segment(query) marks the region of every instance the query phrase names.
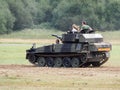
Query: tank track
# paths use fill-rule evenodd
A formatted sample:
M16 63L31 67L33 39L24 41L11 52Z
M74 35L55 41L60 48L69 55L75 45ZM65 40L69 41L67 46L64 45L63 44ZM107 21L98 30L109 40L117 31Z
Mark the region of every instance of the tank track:
M33 64L40 67L47 67L45 66L52 67L90 67L88 66L98 67L104 64L108 59L109 58L104 57L101 61L95 62L89 62L89 60L86 55L88 54L85 53L81 53L83 54L53 54L55 55L51 54L30 54L29 57L29 61Z

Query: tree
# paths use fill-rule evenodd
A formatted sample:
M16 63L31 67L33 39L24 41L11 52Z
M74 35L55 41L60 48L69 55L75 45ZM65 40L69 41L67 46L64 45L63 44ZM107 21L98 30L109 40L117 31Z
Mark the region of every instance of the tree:
M63 30L67 30L73 23L75 23L79 25L80 25L83 20L89 21L89 20L93 19L94 15L95 17L93 10L93 9L90 2L92 1L90 0L89 1L87 0L82 1L84 0L73 0L75 1L71 0L62 0L60 4L59 4L57 8L54 9L53 14L53 25L59 29ZM66 24L68 25L63 25ZM93 22L92 20L91 22Z
M27 10L27 8L24 2L23 1L25 0L9 0L11 1L8 0L8 2L9 8L12 14L13 14L16 19L14 24L14 28L12 29L16 30L20 29L29 28L33 26L33 23L32 16L29 10Z
M14 25L15 19L13 15L11 13L8 7L8 5L5 1L1 1L0 6L1 10L0 11L0 34L8 33L12 31Z
M26 28L32 28L34 25L37 26L41 27L42 26L50 28L51 27L59 29L65 31L71 28L71 25L74 23L81 26L81 22L84 20L87 21L88 24L95 29L106 30L112 30L114 29L119 30L120 26L120 0L0 0L0 34L7 33L8 33L15 30L20 30Z
M108 28L113 30L114 29L118 30L119 29L120 29L119 25L120 27L120 1L118 0L111 1L113 0L109 1L109 2L110 3L106 4L105 15L105 19L108 24L107 27Z

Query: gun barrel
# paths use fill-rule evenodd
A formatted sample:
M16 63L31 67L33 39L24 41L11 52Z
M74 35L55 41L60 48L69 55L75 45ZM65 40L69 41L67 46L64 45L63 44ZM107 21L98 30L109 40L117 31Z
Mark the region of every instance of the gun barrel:
M54 34L51 35L53 36L61 40L62 40L62 37Z

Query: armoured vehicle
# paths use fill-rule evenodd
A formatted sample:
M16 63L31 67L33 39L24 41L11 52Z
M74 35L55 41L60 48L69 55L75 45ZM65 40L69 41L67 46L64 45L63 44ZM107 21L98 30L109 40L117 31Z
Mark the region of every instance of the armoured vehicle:
M112 47L110 43L103 42L103 36L101 34L91 33L74 33L68 32L61 35L62 36L53 35L51 36L55 36L57 39L56 43L54 44L44 46L36 48L34 44L31 49L26 50L26 59L27 59L33 64L37 66L44 67L46 66L51 67L87 67L89 66L98 67L105 63L109 58L110 57L110 53L111 47Z

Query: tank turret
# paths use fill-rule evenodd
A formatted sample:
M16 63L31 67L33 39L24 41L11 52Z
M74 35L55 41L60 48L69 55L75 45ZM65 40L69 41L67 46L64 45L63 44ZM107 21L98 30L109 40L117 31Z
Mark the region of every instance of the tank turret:
M98 67L105 63L108 59L110 56L111 44L103 41L103 36L100 34L91 33L91 34L73 33L65 33L60 36L54 35L52 35L61 41L61 43L56 43L54 44L41 47L37 47L37 48L32 47L32 48L26 51L26 59L27 59L32 63L36 65L41 67L45 66L52 67L62 67L60 66L69 67L86 67L91 66Z
M72 33L70 34L63 34L62 37L62 42L67 43L71 42L72 43L87 43L88 42L89 43L94 42L95 43L104 41L103 40L103 38L101 34L83 34L75 33L77 34Z

